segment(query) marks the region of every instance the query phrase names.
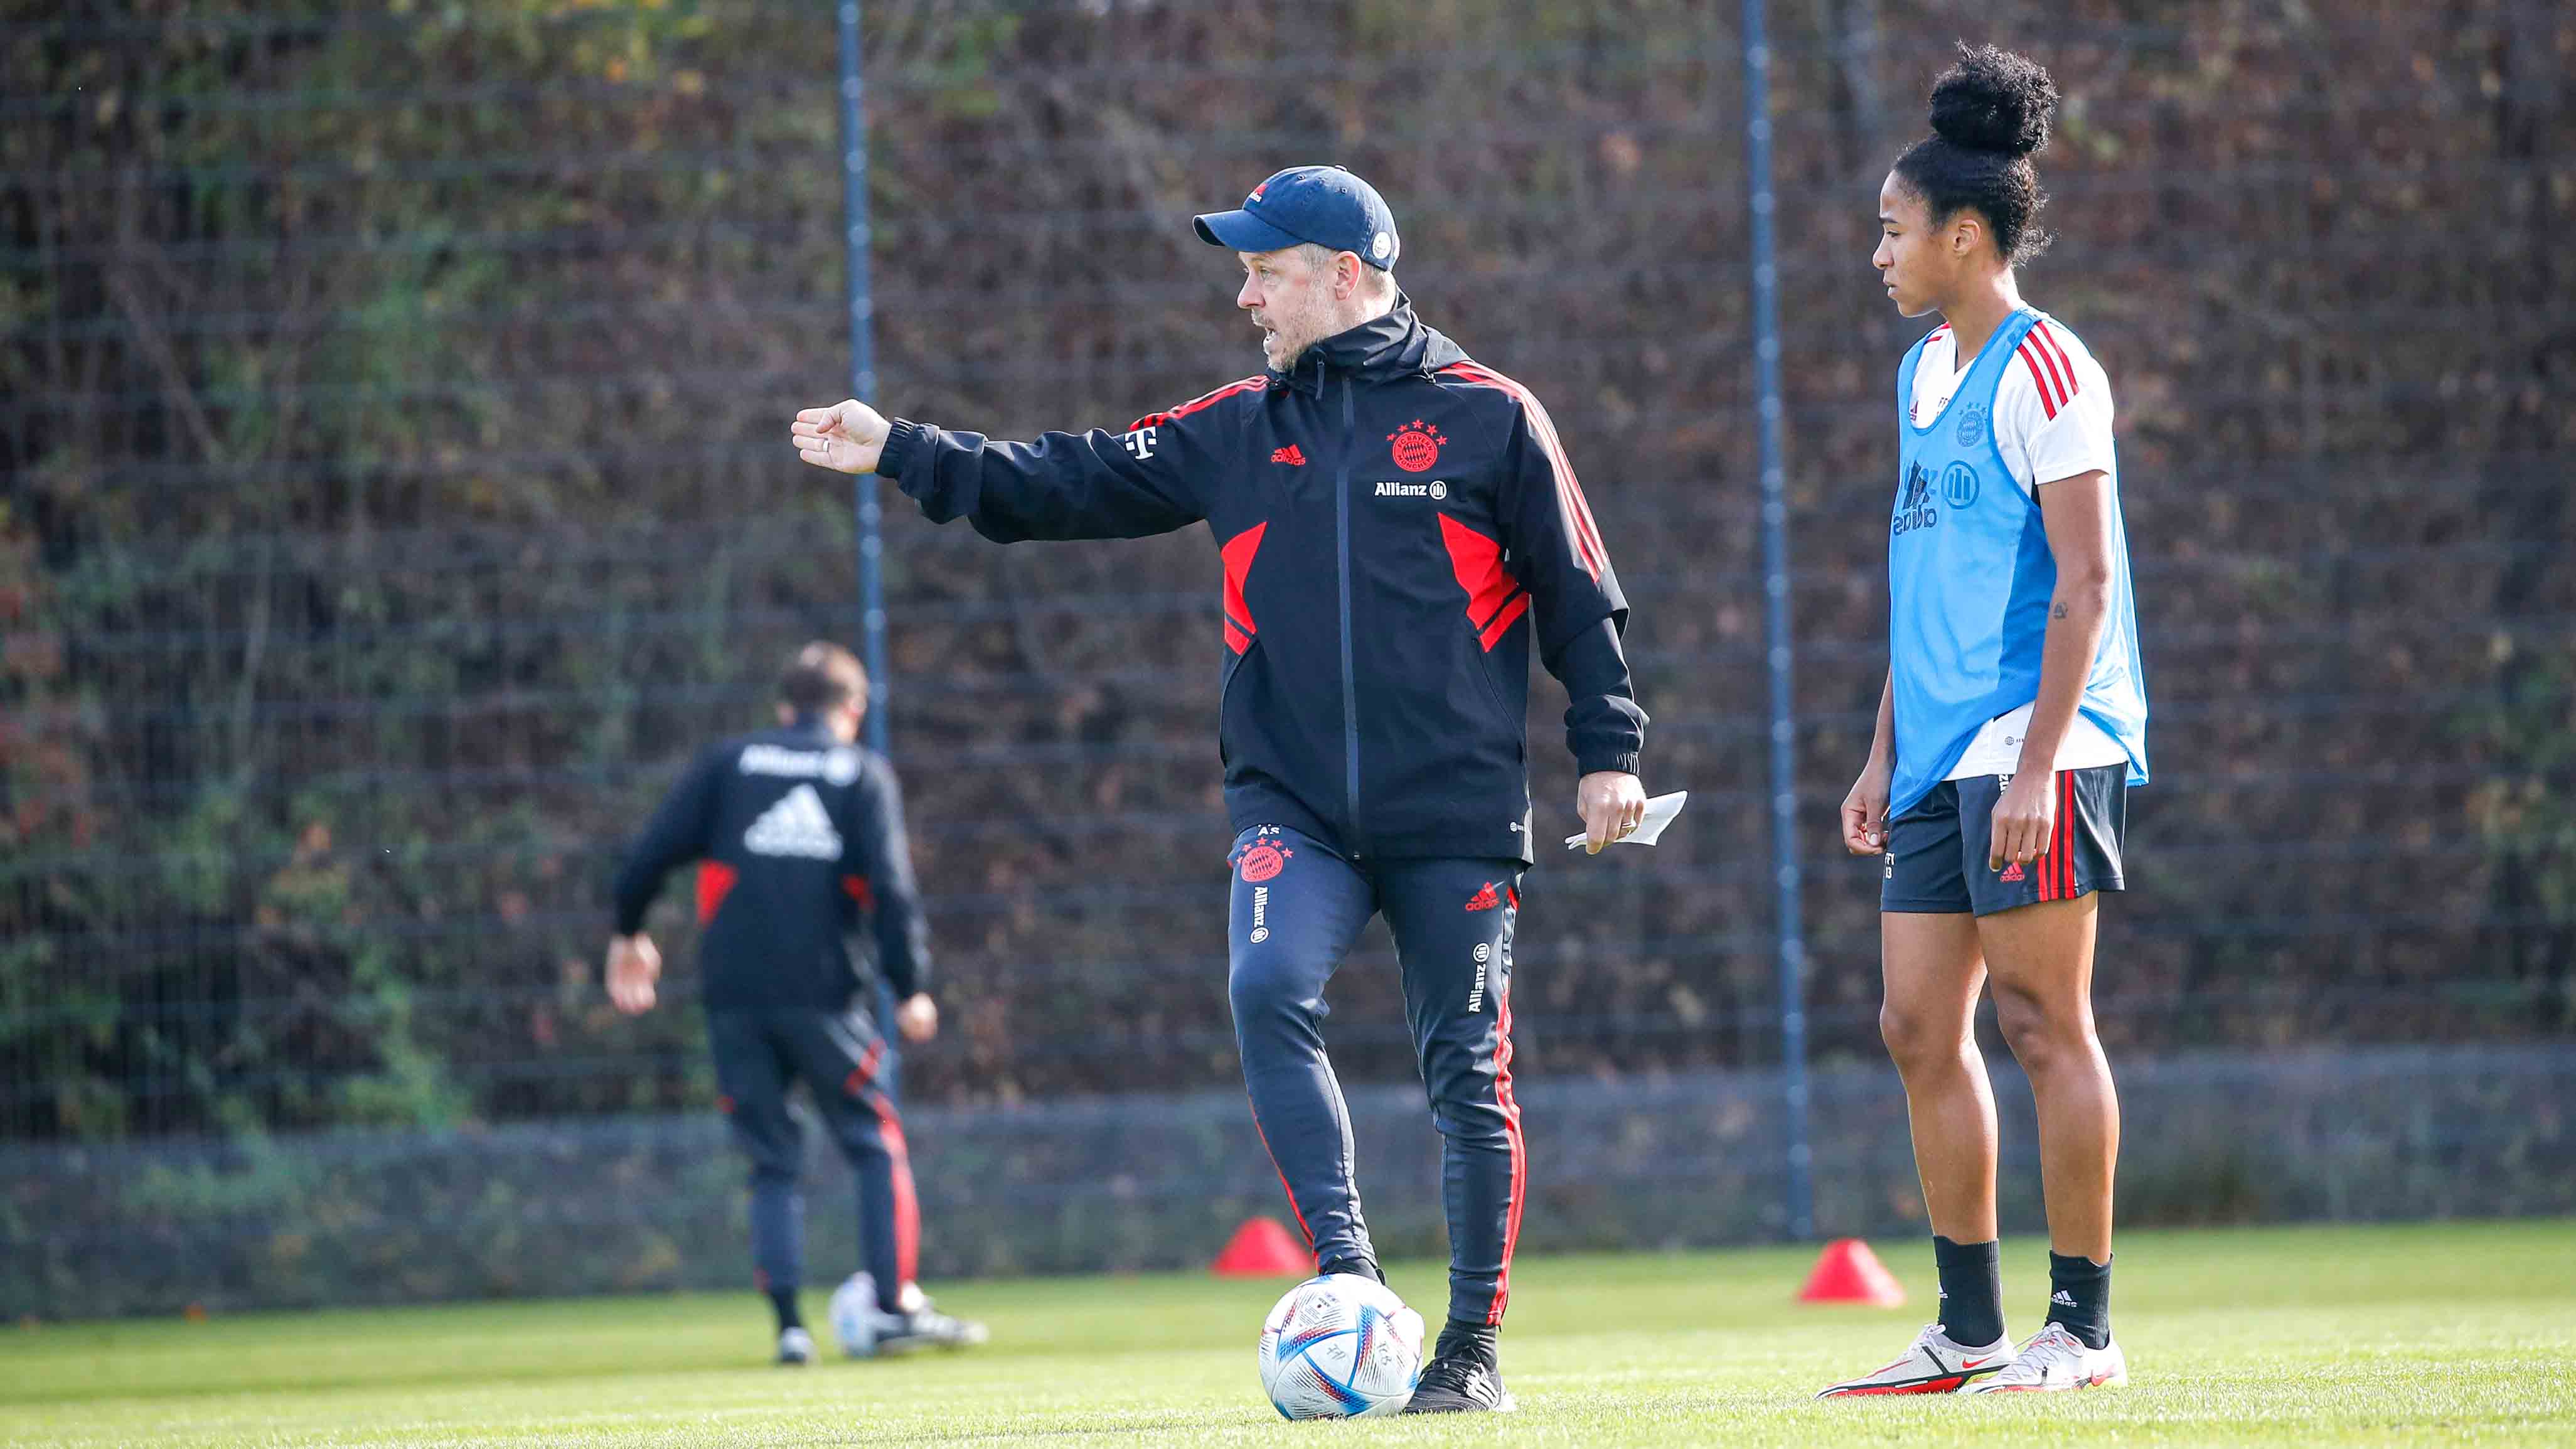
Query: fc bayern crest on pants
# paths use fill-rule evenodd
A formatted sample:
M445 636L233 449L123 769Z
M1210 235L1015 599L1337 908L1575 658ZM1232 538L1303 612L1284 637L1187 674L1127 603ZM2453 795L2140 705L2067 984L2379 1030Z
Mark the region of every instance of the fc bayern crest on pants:
M1243 880L1248 883L1259 883L1272 880L1279 876L1295 853L1278 834L1278 827L1261 827L1252 843L1242 850L1233 862Z

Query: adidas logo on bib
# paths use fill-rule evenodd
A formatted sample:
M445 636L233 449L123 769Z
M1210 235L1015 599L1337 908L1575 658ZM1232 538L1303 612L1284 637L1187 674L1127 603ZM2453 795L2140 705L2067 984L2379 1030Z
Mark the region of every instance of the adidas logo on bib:
M745 848L755 855L838 859L844 846L816 789L810 784L800 784L757 818L743 836Z

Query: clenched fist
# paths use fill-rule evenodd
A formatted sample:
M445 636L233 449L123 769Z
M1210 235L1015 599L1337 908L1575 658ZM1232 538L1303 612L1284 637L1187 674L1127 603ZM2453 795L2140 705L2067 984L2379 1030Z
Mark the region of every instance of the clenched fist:
M613 937L607 955L605 975L607 989L616 1008L624 1014L638 1015L653 1008L657 999L656 985L662 966L657 947L649 935L640 932L635 935Z

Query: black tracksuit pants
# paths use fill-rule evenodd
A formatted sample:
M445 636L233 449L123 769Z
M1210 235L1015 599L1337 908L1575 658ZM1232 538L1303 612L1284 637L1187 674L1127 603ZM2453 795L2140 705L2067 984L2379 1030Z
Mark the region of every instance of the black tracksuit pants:
M1322 1270L1376 1274L1375 1254L1362 1217L1347 1108L1322 1043L1326 985L1371 915L1384 914L1396 941L1409 1026L1443 1150L1443 1193L1452 1251L1450 1317L1489 1325L1502 1320L1526 1179L1526 1154L1510 1074L1510 959L1522 862L1513 859L1395 858L1355 864L1294 829L1273 826L1243 832L1231 853L1230 996L1254 1119Z
M752 1249L757 1285L765 1292L802 1286L802 1200L797 1188L804 1150L801 1125L789 1108L788 1089L799 1079L807 1083L818 1115L854 1171L858 1187L860 1244L883 1311L896 1311L902 1289L916 1277L919 1233L918 1207L904 1134L893 1104L876 1079L885 1044L864 1010L709 1009L708 1019L722 1110L750 1163Z

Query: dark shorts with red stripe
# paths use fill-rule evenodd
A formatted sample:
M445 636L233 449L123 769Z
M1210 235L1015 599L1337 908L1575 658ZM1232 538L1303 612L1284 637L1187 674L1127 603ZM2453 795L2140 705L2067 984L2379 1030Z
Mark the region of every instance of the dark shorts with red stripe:
M2093 891L2121 891L2127 768L2125 764L2054 772L2058 820L2050 850L2033 863L2008 863L1999 871L1988 866L1992 815L2010 776L1982 776L1942 782L1887 827L1882 912L1992 914L2042 902L2076 898Z

